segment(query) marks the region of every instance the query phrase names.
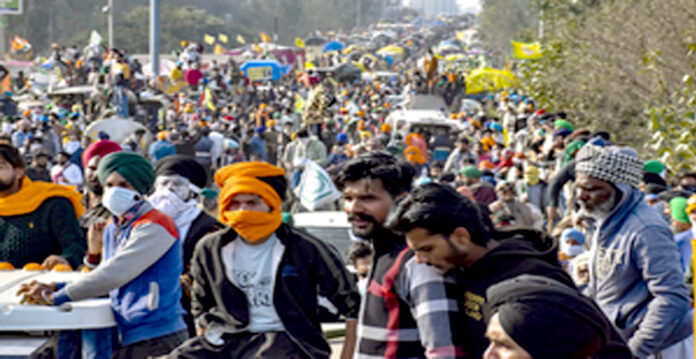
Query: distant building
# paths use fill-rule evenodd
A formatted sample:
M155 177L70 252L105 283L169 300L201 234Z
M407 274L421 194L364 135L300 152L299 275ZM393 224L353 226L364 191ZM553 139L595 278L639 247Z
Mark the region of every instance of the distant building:
M439 15L456 15L460 13L460 11L457 0L404 0L404 6L409 7L417 11L426 17L433 17Z

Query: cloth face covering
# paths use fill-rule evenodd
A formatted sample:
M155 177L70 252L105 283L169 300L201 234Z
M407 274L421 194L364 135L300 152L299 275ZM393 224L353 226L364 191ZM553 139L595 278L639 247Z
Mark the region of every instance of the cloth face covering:
M113 214L117 216L121 216L127 211L135 206L141 199L138 192L126 188L118 187L112 187L104 191L102 198L102 205L106 208Z
M250 241L256 241L265 237L275 232L282 223L281 200L279 196L272 187L262 181L252 177L232 177L226 181L220 195L219 218L220 221L231 226L244 238ZM227 209L237 194L255 194L261 197L266 204L271 208L271 213L252 211L231 211Z

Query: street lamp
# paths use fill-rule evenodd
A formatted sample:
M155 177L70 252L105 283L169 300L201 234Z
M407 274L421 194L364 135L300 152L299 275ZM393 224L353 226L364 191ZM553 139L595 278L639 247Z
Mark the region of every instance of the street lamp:
M102 8L102 12L106 14L107 14L108 28L108 38L109 48L113 48L114 47L113 26L113 0L108 0L108 5L107 5Z

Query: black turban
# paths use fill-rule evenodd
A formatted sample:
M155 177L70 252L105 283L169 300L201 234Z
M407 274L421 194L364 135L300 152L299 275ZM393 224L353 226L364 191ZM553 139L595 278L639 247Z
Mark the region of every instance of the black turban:
M180 175L188 179L191 183L200 188L206 187L207 181L207 172L205 168L191 156L177 154L168 156L165 157L156 162L154 167L156 176Z
M580 294L576 290L549 278L532 275L522 275L491 286L487 291L489 318L496 313L502 327L509 336L535 359L557 359L562 358L571 359L580 358L584 359L591 356L606 346L611 334L611 325L604 315L594 302Z
M644 172L643 177L643 183L648 184L652 184L659 185L663 187L667 187L667 184L665 180L657 174L649 172Z

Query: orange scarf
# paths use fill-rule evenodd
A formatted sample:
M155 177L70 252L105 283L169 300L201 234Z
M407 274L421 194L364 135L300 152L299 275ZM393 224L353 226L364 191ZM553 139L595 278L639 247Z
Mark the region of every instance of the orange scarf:
M0 216L7 217L27 214L35 211L46 199L54 197L62 197L68 199L73 205L77 218L79 218L85 213L85 209L81 201L82 197L80 193L76 191L74 187L44 182L34 182L25 176L22 180L20 190L16 193L4 198L0 198Z
M220 194L219 213L219 220L224 223L234 228L236 232L244 238L250 241L256 241L270 235L276 231L282 223L282 213L280 209L282 202L281 198L271 186L264 182L254 177L248 176L233 176L225 180ZM237 194L255 194L261 197L263 200L271 209L270 213L251 211L231 211L227 210L233 199ZM216 173L216 182L219 179ZM220 179L225 176L220 175Z

